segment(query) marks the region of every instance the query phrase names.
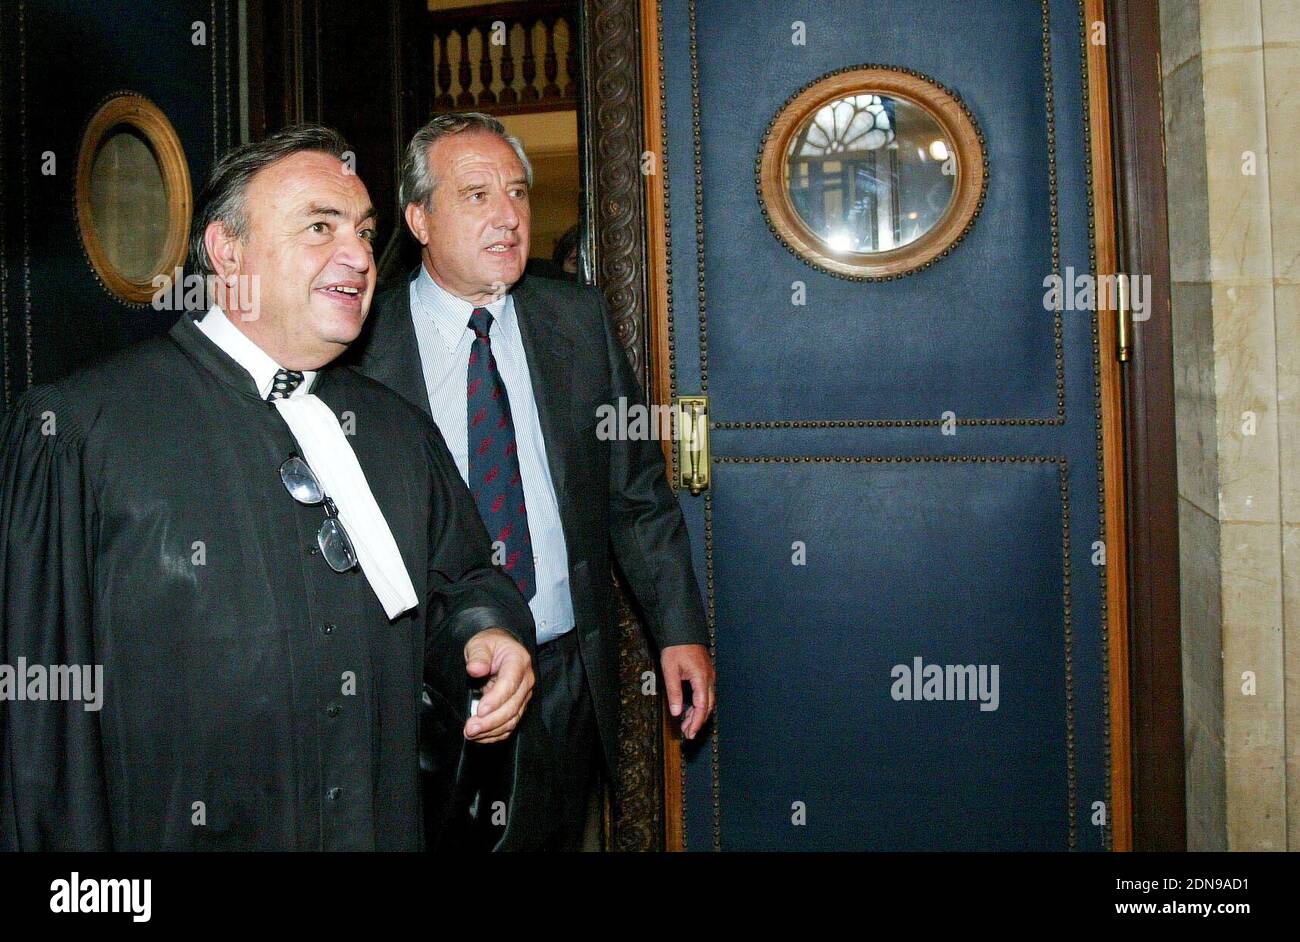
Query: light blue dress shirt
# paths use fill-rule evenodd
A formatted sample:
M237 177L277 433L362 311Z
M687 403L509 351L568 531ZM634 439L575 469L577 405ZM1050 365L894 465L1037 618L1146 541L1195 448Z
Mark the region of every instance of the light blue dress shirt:
M492 351L508 395L516 438L538 589L529 603L535 620L539 645L570 631L575 625L569 582L567 549L519 325L510 294L485 306L494 317L489 335ZM474 305L441 288L423 265L410 287L411 310L431 411L464 480L468 474L467 415L467 383L468 359L474 336L468 325Z

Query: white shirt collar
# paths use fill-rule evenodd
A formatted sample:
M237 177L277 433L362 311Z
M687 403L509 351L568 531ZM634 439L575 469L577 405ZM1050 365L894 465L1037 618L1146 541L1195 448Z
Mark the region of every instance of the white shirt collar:
M264 399L270 394L276 373L281 369L280 365L232 323L219 305L213 305L197 325L211 340L248 372L253 379L260 396ZM303 371L304 380L292 393L291 397L306 395L312 386L317 371Z
M485 305L476 305L450 293L434 280L425 266L421 264L415 283L415 293L422 311L431 317L448 348L454 349L468 328L471 312L478 307L485 307L493 315L493 333L499 323L505 330L514 314L512 298L509 293Z

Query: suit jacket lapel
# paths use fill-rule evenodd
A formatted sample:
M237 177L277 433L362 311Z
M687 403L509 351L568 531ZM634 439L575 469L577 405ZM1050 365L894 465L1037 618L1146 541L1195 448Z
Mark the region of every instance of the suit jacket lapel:
M548 464L560 508L565 507L569 448L575 435L572 408L572 354L573 342L570 323L546 301L524 278L512 293L547 454Z
M419 273L417 267L412 277L388 292L377 302L371 316L374 322L359 363L361 371L383 383L431 415L429 400L412 317L410 298L410 280Z

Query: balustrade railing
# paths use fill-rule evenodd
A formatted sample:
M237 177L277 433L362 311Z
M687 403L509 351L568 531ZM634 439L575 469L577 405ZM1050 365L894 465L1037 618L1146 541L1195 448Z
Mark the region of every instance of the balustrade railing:
M539 2L499 3L430 13L433 30L433 104L436 111L475 110L497 115L576 108L577 97L577 4L571 0L543 0Z

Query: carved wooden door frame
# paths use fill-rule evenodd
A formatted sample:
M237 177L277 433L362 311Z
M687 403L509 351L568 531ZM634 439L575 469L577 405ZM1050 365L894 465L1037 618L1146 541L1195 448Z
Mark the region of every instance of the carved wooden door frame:
M642 75L642 12L639 0L583 0L580 7L580 62L581 82L579 117L585 189L583 207L585 271L607 298L619 338L646 393L657 393L647 387L648 335L647 271L653 271L652 253L663 243L660 234L648 233L643 172L643 105L657 109L658 98L644 99ZM643 695L643 675L658 668L642 627L619 592L620 658L620 718L616 767L605 808L606 848L613 850L658 850L664 847L663 782L661 698Z

